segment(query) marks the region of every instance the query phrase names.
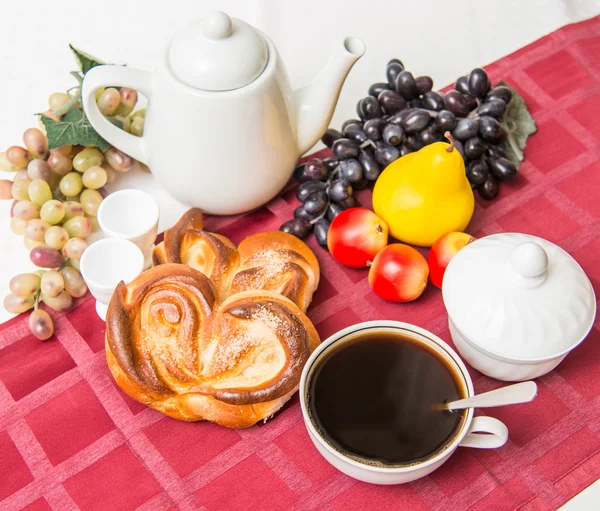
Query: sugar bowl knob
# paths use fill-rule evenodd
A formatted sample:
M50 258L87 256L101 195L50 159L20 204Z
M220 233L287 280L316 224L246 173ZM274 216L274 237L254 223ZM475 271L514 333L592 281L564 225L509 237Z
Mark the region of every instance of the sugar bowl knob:
M523 242L515 247L512 251L511 258L511 264L513 268L521 277L528 278L539 278L544 276L548 266L548 257L544 249L538 243L532 242Z
M206 15L202 21L202 32L207 38L215 40L228 37L232 31L232 22L230 17L226 13L219 11L214 11Z

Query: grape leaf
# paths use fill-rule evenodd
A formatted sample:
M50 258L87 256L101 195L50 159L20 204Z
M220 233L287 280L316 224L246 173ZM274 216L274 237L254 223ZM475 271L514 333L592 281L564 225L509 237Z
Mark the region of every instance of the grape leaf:
M525 158L523 153L528 138L538 130L535 122L528 110L524 100L511 86L502 81L497 85L503 85L509 88L512 93L512 97L508 104L502 123L506 130L508 135L503 144L503 148L509 158L519 169L519 162Z
M41 120L46 129L50 150L69 144L73 145L94 146L98 147L104 153L111 145L99 135L90 124L88 119L80 109L76 108L72 108L63 117L59 122L42 114ZM122 129L122 122L116 119L108 119L114 124Z
M105 64L105 63L75 48L73 45L69 44L70 49L72 50L75 56L80 67L81 71L84 75L91 69L96 66Z

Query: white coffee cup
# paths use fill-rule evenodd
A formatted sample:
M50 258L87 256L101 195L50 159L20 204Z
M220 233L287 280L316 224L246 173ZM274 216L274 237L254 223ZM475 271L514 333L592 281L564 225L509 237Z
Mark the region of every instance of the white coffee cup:
M102 202L98 210L97 217L100 227L106 237L125 239L133 242L141 249L145 259L145 268L150 267L152 250L158 232L159 210L158 202L150 195L137 189L124 189L109 194Z
M96 310L101 319L105 320L108 304L117 285L122 281L127 284L137 277L144 269L144 257L140 248L131 241L115 238L105 238L92 243L84 252L80 261L80 271L91 293L96 299Z
M496 448L505 444L508 438L508 431L505 425L495 418L484 416L473 417L474 409L467 409L463 421L444 447L425 460L387 467L359 462L357 457L349 457L337 450L327 441L309 415L309 388L313 371L317 361L328 356L336 343L362 337L369 333L388 332L406 337L427 346L452 367L455 374L460 375L461 383L466 394L464 397L471 397L474 393L472 381L466 367L454 350L438 337L424 329L407 323L392 321L370 321L351 326L331 336L315 350L305 365L300 382L300 400L304 421L310 437L320 454L337 469L351 477L369 483L385 485L406 483L428 475L443 464L459 446L481 448ZM363 364L368 364L370 360L365 360Z

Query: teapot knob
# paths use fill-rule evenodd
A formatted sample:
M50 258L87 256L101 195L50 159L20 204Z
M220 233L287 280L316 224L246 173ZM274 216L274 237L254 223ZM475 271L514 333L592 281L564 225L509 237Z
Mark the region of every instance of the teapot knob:
M206 16L202 21L202 32L207 38L215 40L227 37L232 33L232 22L230 17L225 13L221 11L214 11L206 15Z
M544 249L538 244L534 242L524 242L515 247L512 251L511 258L511 263L514 270L523 277L530 278L538 277L542 275L546 272L548 264L548 257Z

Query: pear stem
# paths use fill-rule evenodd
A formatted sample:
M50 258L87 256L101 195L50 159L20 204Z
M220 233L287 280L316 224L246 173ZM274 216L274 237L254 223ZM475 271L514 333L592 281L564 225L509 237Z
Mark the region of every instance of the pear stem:
M445 150L450 153L455 149L454 139L449 131L447 131L444 133L444 137L448 139L450 143L449 147Z

